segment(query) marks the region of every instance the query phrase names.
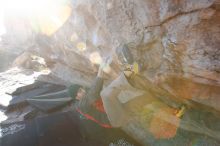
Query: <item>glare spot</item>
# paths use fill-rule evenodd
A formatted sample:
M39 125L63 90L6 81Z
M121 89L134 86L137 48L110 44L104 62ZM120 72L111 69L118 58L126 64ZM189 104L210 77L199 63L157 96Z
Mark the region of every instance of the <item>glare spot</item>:
M47 75L51 73L51 70L49 68L46 68L40 72L44 75Z
M1 97L0 104L4 106L8 106L11 100L12 100L12 96L7 94L3 94L5 95L1 95Z
M49 36L56 32L66 21L69 17L71 13L71 8L67 6L60 6L58 7L54 7L56 8L49 10L52 11L46 14L48 15L41 15L39 16L37 21L39 24L40 29L41 33L45 34Z
M6 29L4 25L4 17L3 19L4 14L2 10L0 10L0 36L6 33ZM1 37L0 40L1 42Z
M73 42L77 40L78 39L78 35L75 33L73 33L71 37L71 41Z
M0 8L1 6L4 8L4 12L11 15L12 16L23 16L28 18L32 27L32 29L36 31L50 36L54 33L64 24L71 14L72 10L70 6L68 6L68 0L60 0L56 1L52 0L0 0ZM0 30L1 28L1 22L0 24Z
M86 49L86 44L82 42L78 42L80 43L77 43L77 49L80 51L85 51Z
M90 56L90 61L94 64L101 64L102 63L102 59L99 53L97 52L93 52L95 53L91 53Z
M41 57L34 55L31 56L32 60L35 60L41 64L46 65L45 59Z
M5 112L0 111L0 124L3 120L4 122L7 118L7 116L3 113ZM1 136L1 130L0 132L0 138Z
M110 73L111 72L111 68L108 64L107 66L103 67L103 71L106 73Z

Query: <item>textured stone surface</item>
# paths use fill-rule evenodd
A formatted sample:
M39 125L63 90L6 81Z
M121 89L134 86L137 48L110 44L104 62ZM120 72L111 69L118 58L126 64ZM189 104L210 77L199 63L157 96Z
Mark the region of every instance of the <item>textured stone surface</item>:
M101 0L74 0L71 4L71 15L63 25L52 36L47 36L40 34L30 33L28 28L24 40L15 39L20 42L11 46L17 46L26 43L23 48L44 57L46 61L52 63L48 66L51 68L52 74L61 79L68 84L72 82L89 85L96 74L98 66L95 62L99 62L107 56L112 56L113 62L111 69L106 75L109 82L115 78L121 69L115 54L115 49L121 44L127 44L133 55L135 60L139 63L143 63L143 72L140 73L155 84L165 89L178 98L190 100L205 106L204 108L211 108L219 112L220 94L220 48L220 0ZM9 31L2 43L9 41L8 45L15 40L10 36L15 32ZM18 35L23 36L25 32L21 33L16 33L16 39ZM140 136L139 140L143 142L145 137ZM25 22L21 24L23 29L23 25L27 26Z

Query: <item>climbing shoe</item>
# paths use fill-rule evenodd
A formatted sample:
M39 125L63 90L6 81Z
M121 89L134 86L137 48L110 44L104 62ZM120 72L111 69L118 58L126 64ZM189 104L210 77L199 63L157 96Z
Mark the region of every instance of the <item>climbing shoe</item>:
M116 50L116 54L117 54L119 60L123 66L123 70L126 76L126 74L130 74L128 75L132 74L130 73L131 71L133 75L134 74L138 74L139 72L139 68L140 68L138 63L135 61L134 60L132 55L130 51L126 45L124 45L120 47Z
M174 114L179 118L180 118L184 115L186 108L183 104L183 106L181 106L180 110L179 110Z

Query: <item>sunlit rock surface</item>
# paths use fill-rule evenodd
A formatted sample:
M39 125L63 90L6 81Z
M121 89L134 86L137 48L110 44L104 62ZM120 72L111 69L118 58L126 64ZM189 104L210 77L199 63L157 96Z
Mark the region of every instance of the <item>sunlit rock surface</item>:
M121 69L115 51L118 46L122 44L127 44L136 61L143 64L141 74L151 81L151 83L168 91L173 96L197 103L198 110L212 111L220 113L220 73L220 4L219 0L102 0L74 0L66 4L68 9L67 14L71 8L70 15L64 14L69 19L59 19L63 25L51 34L41 32L37 32L32 29L31 34L27 25L25 20L22 27L28 28L25 32L20 33L19 26L11 26L6 33L2 38L2 42L8 48L15 49L15 46L24 50L43 57L48 63L51 70L51 75L59 78L60 82L68 85L72 83L78 83L84 85L89 85L96 74L99 65L105 57L112 56L113 62L111 68L106 75L107 82L109 82L116 78ZM151 128L145 125L140 117L137 123L126 127L125 130L145 145L150 144L158 145L162 142L155 139L169 139L178 132L174 126L166 136L158 134L158 130L152 129L156 125L151 123ZM153 132L155 137L147 137L147 130ZM138 110L133 113L142 118L148 113L141 115ZM144 109L149 102L144 100L141 111ZM165 112L172 112L165 105ZM217 134L210 132L208 136ZM175 126L179 125L178 118ZM200 131L191 131L204 134ZM160 116L160 112L154 114ZM12 37L14 33L17 37ZM213 137L219 140L219 137ZM14 31L10 28L14 27ZM15 32L19 29L19 33ZM183 129L188 130L184 126ZM169 124L164 127L169 127ZM169 143L166 145L173 145Z

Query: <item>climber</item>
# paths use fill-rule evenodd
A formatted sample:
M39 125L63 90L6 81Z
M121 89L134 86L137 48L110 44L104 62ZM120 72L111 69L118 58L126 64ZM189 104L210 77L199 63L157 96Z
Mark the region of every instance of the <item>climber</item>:
M120 129L112 127L105 112L100 94L101 91L103 86L103 66L107 65L109 64L106 63L110 61L105 61L104 65L100 65L98 73L96 78L92 84L90 89L86 89L85 87L75 84L69 87L69 93L74 100L75 104L75 109L78 113L80 120L80 124L81 134L86 137L86 138L100 141L100 140L105 142L109 144L110 143L114 141L117 141L122 138L125 144L126 143L132 143L136 145L140 145Z
M103 84L103 66L107 66L110 63L108 58L104 63L104 65L100 65L98 73L96 78L92 84L90 89L86 92L86 89L81 86L77 85L73 85L69 87L70 95L75 98L73 99L76 103L76 109L81 115L81 117L85 117L85 118L98 124L102 127L106 128L119 127L124 123L130 120L130 116L127 112L123 107L123 106L118 100L116 96L122 89L118 88L114 90L112 90L111 86L109 86L102 92L104 97L101 97L100 94L102 90ZM127 80L124 75L129 76L130 71L129 70L129 63L133 62L132 54L131 56L129 52L125 49L122 49L123 53L121 53L120 59L121 58L122 58L124 62L128 62L127 67L124 71L118 78L122 77L123 79L116 80L112 82L116 82L119 81L119 82L123 87L127 85L131 87L130 89L131 93L137 95L141 95L143 92L134 88L132 88L130 84L127 81ZM112 97L116 97L114 98L105 98L107 93L108 92ZM115 113L111 115L108 111L112 109ZM106 107L103 107L103 100L104 100L106 104L104 106ZM111 119L114 118L116 122L112 122ZM114 99L114 101L107 101L110 99ZM107 113L106 115L106 111L107 109Z
M103 69L100 67L96 78L91 85L91 89L87 89L82 86L75 84L69 87L69 91L72 98L73 96L75 103L77 112L78 112L86 118L92 120L92 121L97 123L101 126L107 128L111 128L111 126L105 113L104 109L102 105L102 101L100 97L100 93L102 89L103 85Z

